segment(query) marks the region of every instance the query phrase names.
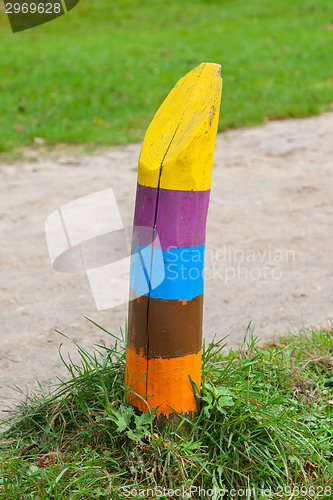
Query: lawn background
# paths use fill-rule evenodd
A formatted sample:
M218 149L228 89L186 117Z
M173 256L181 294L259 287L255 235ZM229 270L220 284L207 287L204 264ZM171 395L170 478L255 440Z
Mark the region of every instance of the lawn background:
M220 130L263 123L269 119L316 114L331 109L333 100L333 8L327 0L278 1L218 0L96 0L88 2L81 0L75 8L64 16L36 28L13 34L1 3L0 21L0 151L10 152L33 142L35 137L44 138L49 145L60 142L94 144L114 144L141 140L154 112L179 78L201 62L221 63L224 81L220 125Z

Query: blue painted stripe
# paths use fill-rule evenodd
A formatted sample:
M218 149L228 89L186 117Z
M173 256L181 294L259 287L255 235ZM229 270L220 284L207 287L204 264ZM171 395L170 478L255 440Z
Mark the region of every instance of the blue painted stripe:
M150 297L156 299L189 301L203 293L204 283L203 275L204 265L204 257L205 245L200 245L195 247L179 248L171 248L162 252L161 249L154 249L153 256L152 274L150 271L151 255L151 251L150 247L144 247L132 255L131 260L130 285L133 290L139 295L148 295L150 292ZM148 278L151 273L151 283Z

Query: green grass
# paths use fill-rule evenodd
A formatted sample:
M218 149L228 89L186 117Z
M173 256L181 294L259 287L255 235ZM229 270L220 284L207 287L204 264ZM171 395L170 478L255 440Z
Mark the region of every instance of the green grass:
M153 412L139 416L125 403L124 370L125 357L124 344L120 338L112 347L98 346L92 354L78 346L83 364L66 363L70 377L68 381L61 381L53 393L47 394L42 389L12 410L6 423L7 427L0 436L0 498L32 500L67 499L121 499L132 488L138 492L130 498L142 498L142 489L158 487L162 489L191 488L248 489L248 496L240 494L232 498L304 499L333 498L333 430L332 371L333 331L323 330L302 331L298 337L289 336L267 345L259 345L250 328L243 345L239 350L225 351L221 341L204 348L202 390L198 395L199 415L195 422L186 422L191 431L187 438L181 438L182 426L174 433L169 429L159 433ZM64 457L42 468L36 465L38 459L50 451L65 453ZM192 490L191 499L203 498ZM159 498L175 498L164 493ZM267 494L259 496L263 487Z
M122 143L141 140L154 113L178 79L195 66L205 61L220 63L224 80L220 130L259 124L268 119L312 115L329 109L333 99L332 61L333 57L332 5L326 0L271 1L223 0L95 0L89 3L82 0L71 12L42 26L14 34L5 15L0 17L0 151L10 152L22 146L32 144L35 137L43 138L51 145L60 142L94 145Z

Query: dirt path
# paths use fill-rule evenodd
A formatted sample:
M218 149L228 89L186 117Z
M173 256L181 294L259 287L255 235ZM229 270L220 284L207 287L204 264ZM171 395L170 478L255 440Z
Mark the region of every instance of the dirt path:
M332 216L333 212L333 112L313 118L271 122L264 126L224 133L217 138L211 197L207 229L204 334L209 341L217 331L219 338L229 334L228 345L239 345L250 320L254 326L256 335L265 339L291 330L296 332L302 325L326 325L333 316L332 254L333 238ZM114 332L118 332L126 317L126 306L97 312L86 277L56 273L51 266L46 245L44 230L45 219L53 210L79 197L110 187L114 190L124 224L132 224L139 144L98 150L93 156L84 156L73 151L58 153L13 165L0 164L0 327L0 409L10 401L4 398L15 395L7 386L15 384L26 390L36 387L36 377L44 384L52 383L66 372L58 356L58 348L63 339L53 331L59 329L85 346L109 341L108 337L85 320L82 313ZM63 350L65 354L72 346L66 341Z

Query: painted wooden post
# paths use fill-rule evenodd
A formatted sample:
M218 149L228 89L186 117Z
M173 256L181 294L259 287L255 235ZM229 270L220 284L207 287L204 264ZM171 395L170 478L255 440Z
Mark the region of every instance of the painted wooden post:
M203 279L206 221L209 202L214 149L218 122L222 83L219 64L203 63L191 71L178 82L157 111L146 133L139 160L134 226L150 228L151 234L145 243L152 246L158 234L164 262L165 277L162 283L145 294L141 294L136 273L131 269L126 368L126 382L133 392L128 391L126 400L142 412L158 406L156 413L160 423L174 420L173 410L192 419L195 415L197 407L189 377L200 387L201 375L203 297ZM152 284L154 268L152 264L147 271ZM136 251L140 245L131 243ZM156 258L152 248L152 260Z

